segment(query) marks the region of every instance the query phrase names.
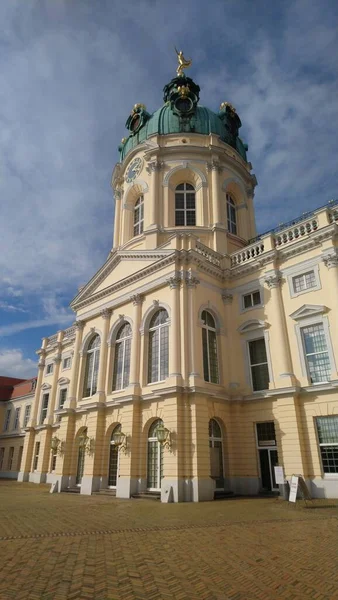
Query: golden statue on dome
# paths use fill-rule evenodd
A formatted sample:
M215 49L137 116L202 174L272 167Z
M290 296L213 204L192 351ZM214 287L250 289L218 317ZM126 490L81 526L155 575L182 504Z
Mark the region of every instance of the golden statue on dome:
M179 62L176 72L177 72L177 76L184 76L183 70L188 68L190 67L192 63L192 59L185 59L183 55L183 51L178 51L176 47L175 46L175 50L178 58L178 64Z

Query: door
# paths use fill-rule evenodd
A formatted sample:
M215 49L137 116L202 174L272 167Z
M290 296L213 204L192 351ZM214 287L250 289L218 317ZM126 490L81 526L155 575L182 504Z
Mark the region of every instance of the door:
M79 448L78 455L77 469L76 480L76 484L80 487L81 483L84 471L85 450L84 448L80 446Z
M211 477L215 480L215 490L224 490L224 476L223 453L223 444L222 433L221 428L219 424L214 418L209 421L209 437L210 459L210 473Z
M274 466L278 465L278 455L277 450L269 448L261 449L260 447L259 452L260 466L262 489L268 491L277 491L278 487L275 481Z
M150 491L161 491L161 481L163 477L163 447L158 440L156 435L157 427L163 424L162 420L159 419L152 424L149 430L148 439L147 473L147 489Z
M113 443L115 442L110 442L110 449L109 464L108 483L108 487L112 488L116 488L117 482L118 467L119 459L119 454L118 447Z

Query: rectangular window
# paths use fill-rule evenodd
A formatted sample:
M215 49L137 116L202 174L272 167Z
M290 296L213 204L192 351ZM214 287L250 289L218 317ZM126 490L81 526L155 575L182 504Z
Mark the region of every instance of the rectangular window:
M23 446L20 446L19 449L17 465L17 471L20 471L21 464L23 451Z
M269 375L267 357L264 337L259 339L248 342L249 346L250 369L251 371L252 386L254 391L264 390L269 388Z
M35 447L34 457L33 464L33 471L35 471L37 469L38 465L39 454L40 446L40 442L36 442Z
M7 409L6 415L4 423L4 431L8 431L11 415L11 408Z
M301 292L318 286L317 285L315 274L313 270L310 271L293 277L292 280L293 289L295 293Z
M319 417L316 419L318 436L320 450L323 469L324 473L330 474L333 473L338 473L338 416L331 416L329 417Z
M12 470L13 459L14 451L14 447L10 447L9 450L8 462L7 467L8 471Z
M31 387L31 391L35 391L36 387L37 381L35 378L33 381L32 379Z
M62 368L63 370L66 369L70 368L71 364L71 357L67 357L63 359L63 364Z
M23 426L24 428L27 427L29 421L31 409L31 405L26 405L25 409L24 420Z
M47 363L46 370L46 375L52 374L53 372L53 363L49 363L48 365Z
M42 405L40 419L40 424L44 424L43 423L47 416L48 406L49 398L49 394L44 394L42 398Z
M14 429L15 430L17 430L19 427L20 413L21 409L20 408L16 408L15 412Z
M331 369L330 362L325 335L323 323L320 323L308 326L301 329L307 368L311 383L319 383L329 381L331 373Z
M5 448L3 447L1 448L0 449L0 470L4 469L3 468L4 456Z
M53 451L51 455L51 471L54 471L56 467L57 453L56 451Z
M260 290L257 290L250 293L243 295L243 309L247 309L261 304Z
M257 436L258 446L275 446L276 444L275 429L274 422L263 422L259 423L256 423Z
M67 388L64 388L60 390L59 403L59 408L62 409L63 409L65 401L66 401L67 395Z

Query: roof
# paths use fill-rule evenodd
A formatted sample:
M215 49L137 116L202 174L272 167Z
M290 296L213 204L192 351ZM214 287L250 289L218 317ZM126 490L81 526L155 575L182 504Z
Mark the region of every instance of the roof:
M19 397L27 395L33 392L33 382L37 380L35 377L27 380L23 379L0 376L0 401L5 401L12 400Z

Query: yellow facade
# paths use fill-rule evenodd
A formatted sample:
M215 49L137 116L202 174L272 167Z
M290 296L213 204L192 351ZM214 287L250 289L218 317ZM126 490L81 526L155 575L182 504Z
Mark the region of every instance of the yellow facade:
M19 481L58 482L58 492L78 486L84 495L111 487L120 498L148 491L161 494L162 501L199 501L212 499L218 493L256 494L277 489L272 466L283 465L286 479L295 473L303 475L313 496L338 497L338 473L328 472L324 454L332 451L319 440L319 428L338 423L338 322L338 255L336 245L338 210L332 203L287 226L255 238L254 191L256 180L249 162L215 134L184 133L155 134L147 141L137 144L114 169L112 183L115 200L114 245L106 262L70 304L76 313L75 325L43 341L39 354L39 370L31 418L26 431ZM190 185L194 196L194 225L177 225L177 185ZM167 432L166 444L159 442L151 425L160 418ZM138 158L139 173L128 183L128 168ZM151 329L159 310L166 310L167 321ZM121 446L112 441L112 434L120 424L123 433ZM136 203L142 198L144 215L140 232ZM130 325L128 342L116 338L125 324ZM119 389L113 389L114 365L120 369ZM90 348L95 336L99 336L98 350ZM229 197L233 201L234 213L228 211ZM333 421L317 421L329 416Z

